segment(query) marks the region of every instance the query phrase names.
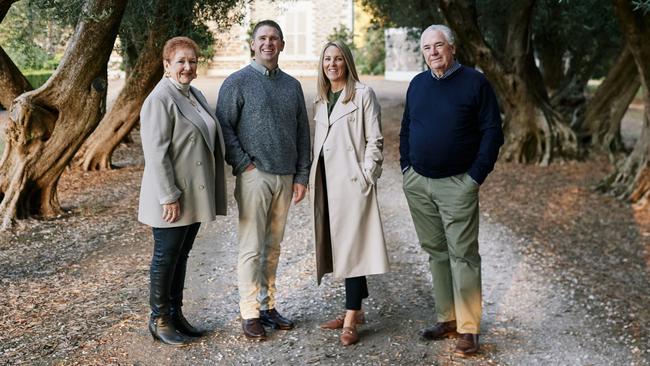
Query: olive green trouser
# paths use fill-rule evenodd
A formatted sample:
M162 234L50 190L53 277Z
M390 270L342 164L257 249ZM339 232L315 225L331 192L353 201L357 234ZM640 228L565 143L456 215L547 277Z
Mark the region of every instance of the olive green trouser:
M457 321L457 332L479 334L482 307L481 300L481 259L478 249L478 230L479 226L478 209L478 184L466 173L439 179L428 178L419 174L411 167L405 173L403 179L403 187L419 241L424 251L429 254L429 262L433 280L433 291L438 322Z

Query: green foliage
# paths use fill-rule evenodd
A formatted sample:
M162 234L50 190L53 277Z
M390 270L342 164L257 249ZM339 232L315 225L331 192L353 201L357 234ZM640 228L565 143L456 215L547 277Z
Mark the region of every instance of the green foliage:
M58 64L65 42L70 34L69 30L50 8L41 8L44 4L33 1L19 1L12 6L0 26L0 44L17 66L22 70L54 69Z
M244 0L140 0L129 2L122 21L119 35L121 44L118 50L125 60L127 70L133 65L148 36L148 28L163 23L168 26L167 35L163 38L168 39L175 36L186 36L192 38L199 46L201 50L199 57L203 60L209 59L213 53L214 36L206 24L209 21L215 22L218 27L224 27L241 20L243 16L242 11L235 11L238 6L241 10Z
M34 70L29 70L23 73L26 78L30 83L34 89L38 88L46 82L54 72L54 70L40 70L32 71Z
M364 35L364 46L358 50L356 61L358 62L359 72L363 74L377 75L385 73L385 43L384 28L377 25L372 25Z
M49 19L62 27L74 27L77 23L83 11L85 0L29 0L27 1L21 1L16 4L26 3L28 7L39 13L40 15Z
M650 12L650 0L633 0L632 3L634 6L634 10L641 10L645 13L646 13Z
M340 41L348 45L353 54L358 72L362 74L368 74L372 75L383 74L385 69L385 52L384 29L378 25L371 26L364 35L364 46L358 49L353 41L354 35L343 23L339 27L335 27L333 31L327 38L328 41Z
M554 54L564 55L565 61L575 68L583 68L592 75L587 78L600 78L605 76L610 66L614 63L622 48L623 40L610 0L590 0L572 1L540 0L535 10L532 27L537 52L550 52Z
M332 41L340 41L344 43L349 46L351 50L357 49L356 48L353 41L354 35L345 25L341 24L339 27L335 27L332 33L328 35L327 40L331 42Z
M438 9L435 1L425 0L361 0L362 5L373 17L373 21L383 28L394 27L413 27L423 29L432 24L439 24L443 22L443 18Z
M604 76L615 60L623 43L610 0L539 0L536 4L531 26L533 45L537 53L546 52L557 55L575 67L578 73L587 73L582 78L599 77ZM415 0L361 0L362 5L373 15L373 21L386 26L395 27L413 27L421 29L433 23L444 23L444 19L433 1ZM475 2L478 23L484 38L491 47L499 52L506 49L509 13L512 8L512 0L482 0ZM639 9L650 9L650 0L633 0Z

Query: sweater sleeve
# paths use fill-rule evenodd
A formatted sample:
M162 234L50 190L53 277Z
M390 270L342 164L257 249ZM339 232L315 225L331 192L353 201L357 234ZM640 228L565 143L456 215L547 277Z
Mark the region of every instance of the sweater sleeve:
M237 132L241 109L243 102L237 87L231 80L226 79L220 89L215 113L220 124L224 140L226 153L225 160L233 169L233 175L236 175L244 171L246 167L252 163L252 160L248 154L243 148L239 139Z
M467 173L479 184L483 184L488 174L491 172L498 157L499 150L504 142L504 138L502 128L502 122L496 95L488 80L484 78L479 88L479 96L478 101L479 105L478 112L479 126L481 137L479 149L475 160Z
M299 104L298 108L297 123L297 153L296 174L294 178L294 183L298 183L307 186L309 178L309 174L311 162L311 150L309 125L303 91L299 83L297 83Z
M400 132L399 134L400 140L399 150L400 152L400 164L401 170L403 173L405 169L411 165L409 154L410 149L409 142L410 117L409 112L409 93L412 84L410 84L406 94L406 98Z

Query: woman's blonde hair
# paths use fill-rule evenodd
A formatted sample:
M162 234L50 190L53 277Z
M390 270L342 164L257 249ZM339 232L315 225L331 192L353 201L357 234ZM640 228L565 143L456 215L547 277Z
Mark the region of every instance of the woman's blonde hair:
M317 95L317 101L328 101L328 93L331 88L331 84L323 70L323 65L324 53L327 48L331 46L337 47L341 52L346 65L346 72L345 99L342 100L342 103L346 103L353 99L355 95L355 82L359 82L359 79L352 54L348 46L342 42L338 40L327 42L322 49L320 56L318 70Z

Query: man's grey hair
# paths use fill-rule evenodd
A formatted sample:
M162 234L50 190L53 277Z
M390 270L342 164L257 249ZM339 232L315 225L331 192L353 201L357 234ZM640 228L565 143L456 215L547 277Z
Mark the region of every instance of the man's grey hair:
M422 32L420 40L420 45L422 48L422 43L424 34L428 32L436 31L440 31L444 36L446 40L450 45L454 45L455 43L455 38L453 33L451 29L448 27L444 25L438 24L433 24L428 27Z

